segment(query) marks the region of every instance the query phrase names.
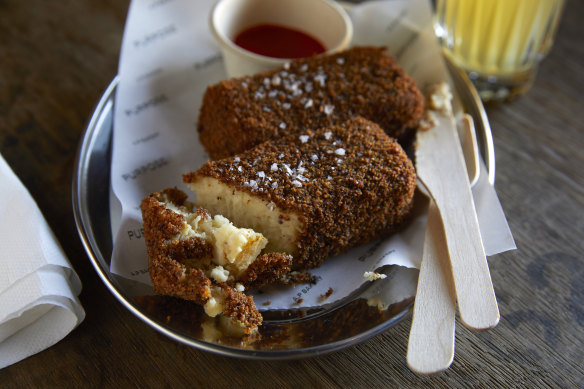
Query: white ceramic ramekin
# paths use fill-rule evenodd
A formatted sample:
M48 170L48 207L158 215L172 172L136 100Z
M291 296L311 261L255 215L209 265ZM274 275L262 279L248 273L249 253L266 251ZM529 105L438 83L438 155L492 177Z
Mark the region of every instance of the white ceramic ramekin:
M252 74L282 65L290 60L269 57L253 53L238 46L234 42L236 35L246 29L261 24L269 24L278 25L299 30L316 38L325 46L325 54L337 52L346 49L352 39L353 29L350 18L341 6L331 0L219 0L212 9L210 16L210 24L212 32L220 44L223 53L226 70L230 77L235 77Z

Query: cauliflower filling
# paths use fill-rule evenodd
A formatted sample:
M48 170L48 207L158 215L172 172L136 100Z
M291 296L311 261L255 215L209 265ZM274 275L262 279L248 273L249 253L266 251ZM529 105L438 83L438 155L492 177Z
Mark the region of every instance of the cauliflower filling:
M186 206L178 207L170 202L165 202L166 209L181 214L185 219L182 229L174 239L184 240L192 237L196 237L207 240L214 247L212 262L215 266L207 270L208 276L218 282L226 282L229 278L238 279L268 244L268 240L261 234L251 229L235 227L231 221L221 215L216 215L212 217L205 211L201 209L193 212Z

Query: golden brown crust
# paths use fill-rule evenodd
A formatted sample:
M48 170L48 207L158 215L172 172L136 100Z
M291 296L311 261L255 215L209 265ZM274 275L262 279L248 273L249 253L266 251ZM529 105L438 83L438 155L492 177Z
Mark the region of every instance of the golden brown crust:
M245 286L251 288L258 288L264 285L280 281L282 277L290 272L293 260L290 255L279 253L268 253L260 256L253 262L250 265L244 274L241 279Z
M149 271L155 293L176 296L202 304L210 297L210 281L200 269L187 269L185 265L180 262L179 258L204 258L212 255L212 247L204 240L194 237L184 241L173 241L169 238L176 235L180 232L184 219L181 215L165 209L164 205L161 201L164 196L168 196L178 205L183 205L187 195L175 189L167 189L147 197L142 202L141 207L143 215L145 237L149 263Z
M403 140L411 137L424 111L424 100L414 80L407 75L394 59L386 54L384 48L358 47L330 56L320 56L292 61L289 66L251 76L226 80L207 88L199 114L198 127L200 140L213 160L239 153L269 139L274 139L290 133L332 125L358 115L378 123L390 136Z
M225 295L225 305L223 311L224 314L244 324L245 328L244 332L248 334L262 323L262 316L256 308L253 298L235 290L230 286L223 284L221 286Z
M235 157L206 163L198 171L182 176L185 183L195 182L199 178L212 177L238 190L246 191L283 210L295 212L305 227L296 243L298 248L294 256L293 270L317 267L325 259L394 231L407 215L412 205L416 177L413 165L397 141L387 136L379 126L362 118L353 118L339 125L291 134L276 140L268 141Z

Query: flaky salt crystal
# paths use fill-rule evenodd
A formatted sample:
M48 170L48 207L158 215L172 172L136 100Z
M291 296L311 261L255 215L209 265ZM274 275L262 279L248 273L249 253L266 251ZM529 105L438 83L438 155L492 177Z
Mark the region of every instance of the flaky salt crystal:
M314 76L314 81L320 83L320 86L324 86L325 84L326 79L326 75L321 73L318 74Z
M283 164L284 170L287 173L285 174L291 175L292 173L292 171L289 165L287 164Z

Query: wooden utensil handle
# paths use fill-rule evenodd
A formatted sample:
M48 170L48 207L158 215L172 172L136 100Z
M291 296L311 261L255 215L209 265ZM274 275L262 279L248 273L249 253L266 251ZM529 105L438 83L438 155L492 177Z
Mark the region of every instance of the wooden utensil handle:
M433 374L447 369L454 359L455 313L456 299L452 284L452 279L444 231L439 211L434 202L430 201L424 245L415 303L413 311L412 325L409 337L407 357L407 363L411 370L420 374Z
M452 118L442 118L443 125L436 127L436 137L442 144L437 142L435 147L440 147L443 153L447 151L452 154L443 157L441 167L447 174L448 179L441 179L431 178L430 192L435 201L440 213L444 228L458 303L460 317L464 325L474 330L486 330L496 326L499 320L499 312L481 237L472 194L463 155Z
M436 199L444 227L451 265L453 278L456 290L460 317L464 325L474 330L487 330L496 326L499 320L499 312L486 257L482 243L478 222L472 198L466 200L461 197L460 201L455 202Z

